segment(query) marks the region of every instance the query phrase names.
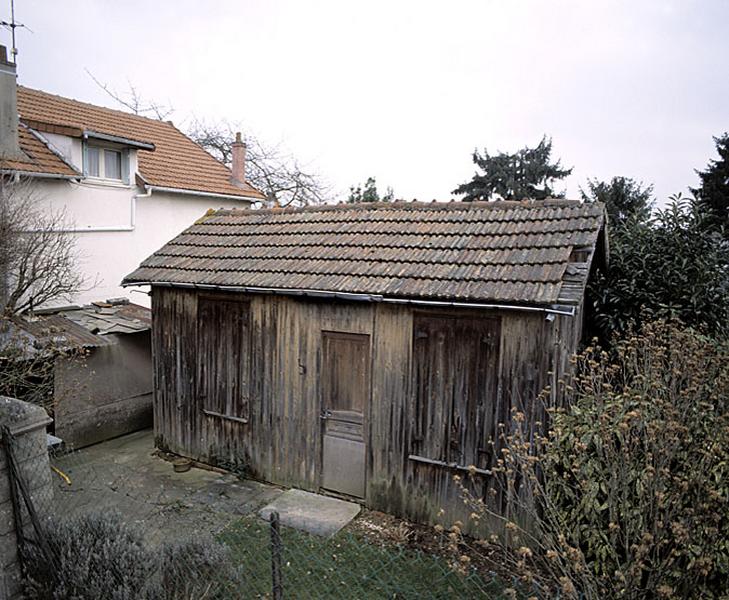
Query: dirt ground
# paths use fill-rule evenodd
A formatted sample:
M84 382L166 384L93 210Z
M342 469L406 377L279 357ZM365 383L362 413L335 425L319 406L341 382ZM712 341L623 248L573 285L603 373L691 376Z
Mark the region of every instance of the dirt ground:
M491 575L498 574L508 580L511 574L499 556L500 549L494 545L477 542L469 538L462 538L455 552L450 545L447 530L438 530L434 527L410 522L379 511L363 510L357 518L348 525L347 529L363 537L370 543L386 547L401 547L435 556L439 556L449 561L457 561L463 556L467 556L470 565L482 573Z

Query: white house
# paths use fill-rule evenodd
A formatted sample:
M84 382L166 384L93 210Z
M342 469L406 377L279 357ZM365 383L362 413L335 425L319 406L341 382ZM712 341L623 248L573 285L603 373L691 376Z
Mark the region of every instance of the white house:
M82 292L72 300L80 304L113 297L128 296L133 302L149 306L148 296L120 286L121 279L148 256L212 208L245 208L265 197L245 180L245 146L239 139L233 146L233 172L211 156L172 124L85 103L17 85L15 65L7 60L5 48L0 46L0 152L3 173L16 173L31 178L38 201L65 210L69 234L77 236L77 248L81 257L80 268L87 280L99 282L94 288Z

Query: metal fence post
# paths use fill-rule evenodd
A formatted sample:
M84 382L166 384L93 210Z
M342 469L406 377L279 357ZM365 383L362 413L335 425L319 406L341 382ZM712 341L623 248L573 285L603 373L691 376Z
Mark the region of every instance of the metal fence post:
M282 546L279 523L279 515L277 511L270 512L271 538L272 579L272 594L274 600L283 600L283 592L281 566L282 554Z
M8 425L2 425L2 442L5 452L12 507L14 517L15 533L19 551L18 556L22 572L26 571L25 554L29 538L25 535L20 500L22 498L36 536L35 542L41 550L46 560L51 568L51 572L54 579L59 575L55 570L55 562L54 557L43 530L28 487L21 471L15 455L13 445L14 437Z

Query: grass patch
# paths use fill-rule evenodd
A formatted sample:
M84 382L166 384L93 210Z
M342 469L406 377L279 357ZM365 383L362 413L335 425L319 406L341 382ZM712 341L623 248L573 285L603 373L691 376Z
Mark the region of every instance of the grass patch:
M464 575L454 572L444 558L391 546L381 546L370 543L355 533L344 531L328 539L289 528L281 527L283 547L282 570L284 598L329 598L344 597L364 599L398 598L500 598L505 586L494 579L487 579L475 573ZM267 523L255 517L245 517L225 529L218 539L230 548L234 561L242 566L242 575L251 597L271 597L270 529Z

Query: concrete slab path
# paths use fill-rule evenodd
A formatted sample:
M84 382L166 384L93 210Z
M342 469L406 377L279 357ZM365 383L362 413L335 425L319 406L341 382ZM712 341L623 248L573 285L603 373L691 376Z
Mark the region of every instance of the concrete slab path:
M127 435L52 459L51 463L69 478L70 484L59 476L54 475L55 491L52 505L63 514L80 514L91 511L119 513L124 520L141 528L150 542L190 539L217 533L238 518L254 512L284 492L280 488L226 474L194 467L183 473L174 472L173 465L155 454L153 431L148 430Z
M295 489L291 489L281 494L272 502L259 511L260 516L266 520L270 518L271 512L275 510L279 513L281 524L321 536L329 537L335 534L356 517L360 510L360 506L355 503Z

